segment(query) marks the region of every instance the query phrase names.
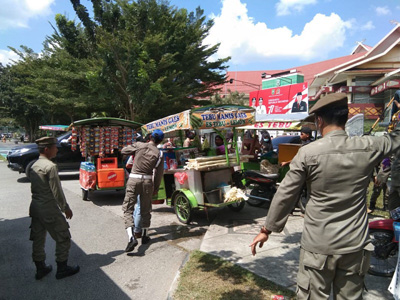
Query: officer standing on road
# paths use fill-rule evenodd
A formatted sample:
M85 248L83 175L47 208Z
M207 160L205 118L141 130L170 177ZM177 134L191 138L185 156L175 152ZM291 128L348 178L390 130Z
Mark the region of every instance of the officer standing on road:
M45 264L46 255L44 250L47 231L56 242L56 255L57 269L56 278L59 279L76 274L80 270L79 266L72 267L67 265L68 256L71 243L71 237L68 223L65 219L71 219L73 214L66 201L58 174L57 166L50 160L56 156L58 150L56 144L58 139L50 137L44 137L36 140L40 154L39 158L33 165L30 173L32 200L30 205L31 229L31 233L30 238L33 242L33 249L32 256L37 269L35 279L40 279L47 275L52 270L52 266Z
M134 155L135 157L129 178L127 183L126 192L122 208L124 213L125 227L127 231L129 240L125 252L131 252L138 244L137 238L142 237L143 244L143 237L147 235L147 231L150 226L151 217L152 197L158 190L162 179L164 168L162 151L157 148L164 138L164 134L161 130L157 129L152 132L150 143L137 142L132 145L123 148L121 152L124 155ZM140 197L140 207L142 222L143 236L141 230L135 230L134 221L132 217L138 194ZM154 172L154 180L153 179L153 170Z
M368 220L365 195L374 166L392 152L400 148L400 131L395 131L387 135L379 137L369 136L349 138L344 130L348 115L347 95L339 93L328 95L320 99L309 112L315 114L316 126L323 138L300 148L290 165L290 170L286 175L273 199L265 224L251 245L251 251L255 256L257 243L261 248L272 232L282 232L289 215L296 203L304 182L311 193L304 219L304 227L301 242L299 270L297 278L297 299L329 299L333 287L333 299L361 299L364 286L364 277L369 267L370 251L371 247L368 232Z

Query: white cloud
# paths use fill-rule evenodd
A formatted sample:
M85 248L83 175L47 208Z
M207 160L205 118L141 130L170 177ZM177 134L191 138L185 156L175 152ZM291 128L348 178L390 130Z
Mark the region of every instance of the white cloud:
M361 26L361 29L364 30L370 30L375 29L375 26L374 26L372 21L368 21L367 23Z
M10 60L18 60L19 58L19 56L14 52L10 50L1 50L0 48L0 63L4 64L2 65L4 66L8 64L12 64L12 61Z
M29 20L35 18L47 15L51 13L50 7L56 0L2 0L0 12L0 30L5 30L9 28L28 27Z
M376 13L378 16L382 16L390 14L390 11L388 7L386 6L382 7L376 7L375 9Z
M317 0L280 0L276 5L276 9L278 17L279 16L290 15L293 11L300 12L304 9L305 6L315 4L317 3Z
M338 15L333 13L329 16L321 14L315 15L313 19L305 25L302 31L299 35L294 35L291 29L285 26L277 28L268 28L267 24L259 22L255 23L253 19L248 16L246 5L239 0L222 0L222 7L220 15L214 17L214 25L210 31L210 35L205 40L205 44L212 45L221 43L217 54L217 58L232 56L231 64L243 65L265 60L288 59L308 60L315 59L326 59L330 52L342 47L344 43L347 29L351 28L351 22L345 22Z

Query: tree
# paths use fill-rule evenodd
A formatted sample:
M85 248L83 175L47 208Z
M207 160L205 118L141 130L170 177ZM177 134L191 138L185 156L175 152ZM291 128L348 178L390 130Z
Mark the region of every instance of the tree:
M223 104L229 104L244 105L248 105L248 98L244 93L240 93L237 91L232 92L232 91L228 89L229 94L227 95L221 96L220 94L216 93L214 96L210 97L210 101L214 104L220 105Z
M117 108L122 116L137 121L147 122L191 107L200 98L211 96L217 86L221 85L226 79L223 71L229 58L210 61L211 56L216 53L219 45L207 46L202 44L212 25L212 21L206 22L202 10L198 7L195 12L188 13L185 9L179 9L170 6L167 1L145 0L140 0L133 2L126 0L116 1L92 0L94 15L92 21L85 7L78 0L70 0L85 29L85 33L89 35L88 40L95 44L90 49L96 49L96 53L103 62L102 77L103 82L114 96ZM73 35L59 27L62 37L72 41Z
M10 66L4 67L0 64L0 101L1 105L0 112L1 116L7 118L12 118L11 123L13 120L26 130L24 131L29 134L30 141L35 140L35 134L44 115L43 110L38 105L29 103L29 96L21 94L17 92L18 85L27 81L30 75L22 70L19 72L15 66ZM34 58L35 56L31 50L26 48L28 57Z

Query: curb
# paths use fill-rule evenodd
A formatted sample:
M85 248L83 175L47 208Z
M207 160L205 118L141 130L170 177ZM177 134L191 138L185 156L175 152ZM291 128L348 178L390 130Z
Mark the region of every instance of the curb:
M173 297L177 287L180 276L180 272L181 270L185 265L188 261L190 256L190 253L187 253L180 266L176 274L169 290L167 296L167 300L173 300Z

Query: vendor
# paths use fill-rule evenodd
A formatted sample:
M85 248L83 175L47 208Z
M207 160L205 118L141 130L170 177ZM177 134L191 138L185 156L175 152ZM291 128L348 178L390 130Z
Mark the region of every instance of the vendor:
M300 134L301 142L303 146L308 144L314 140L314 138L312 136L312 131L309 127L305 126L302 126Z
M186 138L183 144L183 147L186 148L191 146L196 135L197 134L193 131L186 130L185 134L186 136Z
M163 149L169 149L174 148L176 147L171 138L168 138L166 143L163 144Z
M264 130L261 134L262 134L261 141L261 149L263 153L267 153L268 152L273 151L273 149L272 140L270 135L268 131Z
M217 155L221 155L225 154L225 149L224 142L221 136L219 135L218 134L215 138L216 152Z

